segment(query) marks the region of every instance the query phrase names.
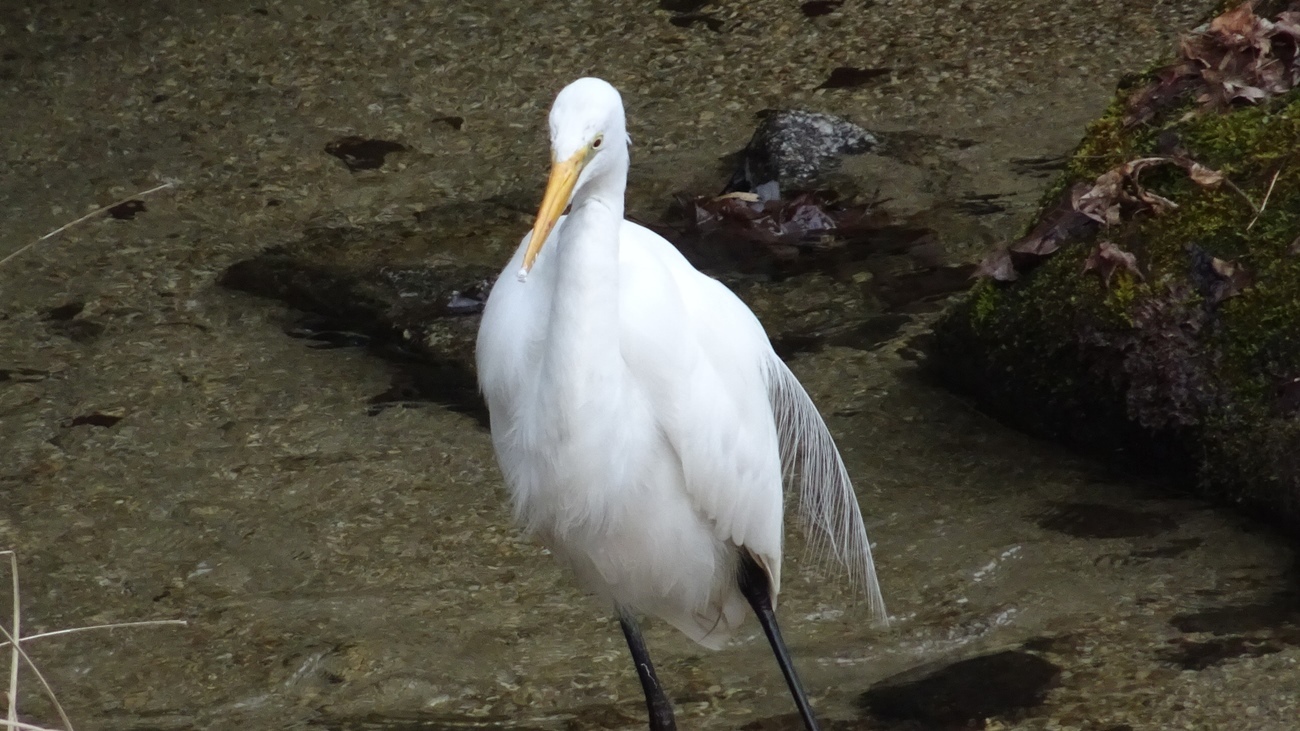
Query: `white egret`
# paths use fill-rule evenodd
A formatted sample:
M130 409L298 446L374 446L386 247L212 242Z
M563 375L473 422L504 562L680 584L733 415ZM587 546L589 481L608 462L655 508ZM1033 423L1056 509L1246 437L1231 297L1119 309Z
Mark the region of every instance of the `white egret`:
M866 591L871 610L883 618L883 605L856 496L831 436L806 392L774 352L758 319L730 290L694 269L668 241L623 217L629 144L620 94L602 79L583 78L561 90L550 113L551 171L538 216L490 293L477 337L479 383L489 406L493 445L519 520L574 572L584 587L610 600L618 614L642 684L653 731L675 729L672 709L656 677L635 618L637 612L663 619L706 647L718 649L741 623L747 603L757 614L808 729L818 728L780 636L774 612L781 581L784 483L793 482L811 539L840 562Z

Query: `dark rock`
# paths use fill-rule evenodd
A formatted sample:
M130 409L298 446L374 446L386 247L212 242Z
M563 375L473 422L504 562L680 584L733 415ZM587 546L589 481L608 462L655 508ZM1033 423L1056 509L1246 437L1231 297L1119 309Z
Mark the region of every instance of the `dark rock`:
M313 340L316 348L368 347L394 364L394 387L374 399L374 404L433 402L480 417L483 408L474 385L474 348L480 312L499 269L494 265L451 264L445 250L462 242L476 247L485 236L511 242L525 225L515 212L493 204L449 206L422 214L417 220L361 227L321 227L308 229L298 240L269 248L255 257L231 265L218 280L221 286L279 300L312 315L289 328L290 335Z
M527 227L531 216L506 201L451 205L422 212L410 220L360 227L313 227L294 240L232 265L219 278L221 286L279 300L308 314L287 328L288 335L308 341L313 349L364 347L384 357L392 366L393 386L369 401L370 413L431 402L485 419L475 381L474 348L480 314L500 264L461 264L485 239L511 245ZM969 268L945 265L932 231L874 214L870 205L840 203L807 194L791 200L769 200L737 222L701 227L694 208L678 206L678 219L655 225L695 266L725 282L754 309L783 357L832 345L871 350L894 336L924 304L967 285ZM785 232L779 236L758 235L777 223ZM709 208L715 199L702 198L691 204ZM727 205L747 206L742 200L730 200Z
M1273 88L1253 105L1241 101L1205 106L1199 92L1168 96L1150 86L1122 92L1071 157L1028 236L984 261L984 279L937 324L926 362L928 371L948 387L973 397L984 411L1033 434L1065 442L1124 466L1300 528L1300 425L1295 384L1300 374L1300 258L1289 252L1300 228L1300 176L1291 162L1300 146L1300 88ZM1287 52L1273 61L1300 74L1300 56ZM1257 61L1261 46L1245 44L1238 51ZM1148 124L1132 124L1134 104L1141 105ZM1218 77L1196 74L1187 77L1204 86Z
M843 156L868 152L878 144L877 138L865 129L845 119L827 114L797 109L766 111L740 158L725 191L754 192L763 184L775 181L782 191L812 189L832 170Z

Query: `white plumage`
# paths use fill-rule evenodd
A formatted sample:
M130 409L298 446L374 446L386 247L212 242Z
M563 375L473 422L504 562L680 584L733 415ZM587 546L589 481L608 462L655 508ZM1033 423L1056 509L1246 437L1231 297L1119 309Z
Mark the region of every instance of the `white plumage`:
M490 411L493 444L519 520L575 572L582 585L620 607L660 617L706 647L719 648L741 623L747 606L736 585L741 552L747 550L768 574L773 604L780 589L784 483L792 483L813 541L839 560L866 592L871 609L883 617L883 606L856 497L830 434L804 390L772 349L762 327L746 306L720 283L698 272L663 238L622 218L628 154L622 102L615 88L598 79L581 79L562 90L549 116L554 167L536 228L522 242L493 288L482 319L477 352L479 380Z

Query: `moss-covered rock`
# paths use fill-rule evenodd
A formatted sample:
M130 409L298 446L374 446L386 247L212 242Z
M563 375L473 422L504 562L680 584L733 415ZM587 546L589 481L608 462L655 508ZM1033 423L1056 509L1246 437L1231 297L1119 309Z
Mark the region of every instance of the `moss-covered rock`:
M1119 220L1069 228L1048 247L1036 245L1050 220L1039 220L1034 241L1003 254L1002 281L986 277L939 322L927 361L929 369L950 387L975 397L983 408L1015 426L1115 458L1143 472L1170 476L1181 485L1264 512L1300 528L1300 88L1300 54L1292 37L1274 29L1271 46L1225 34L1215 52L1257 54L1228 60L1247 73L1274 74L1279 63L1286 75L1255 99L1232 96L1235 88L1196 62L1204 34L1184 43L1179 62L1133 80L1088 131L1056 186L1045 196L1043 219L1085 209L1080 193L1112 193ZM1163 159L1121 179L1122 185L1106 188L1104 175L1151 156ZM1279 28L1298 16L1277 16L1279 2L1266 9ZM1112 252L1132 253L1137 266L1128 266Z

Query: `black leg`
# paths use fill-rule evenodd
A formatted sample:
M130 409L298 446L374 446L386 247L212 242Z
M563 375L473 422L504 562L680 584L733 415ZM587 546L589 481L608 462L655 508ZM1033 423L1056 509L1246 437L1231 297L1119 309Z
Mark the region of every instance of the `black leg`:
M649 716L649 731L677 731L672 707L659 682L636 620L624 612L620 611L620 623L633 659L644 693Z
M770 599L770 585L767 573L743 550L738 581L740 590L755 612L771 646L781 670L786 680L799 712L808 731L821 731L793 666L788 651L785 647Z

